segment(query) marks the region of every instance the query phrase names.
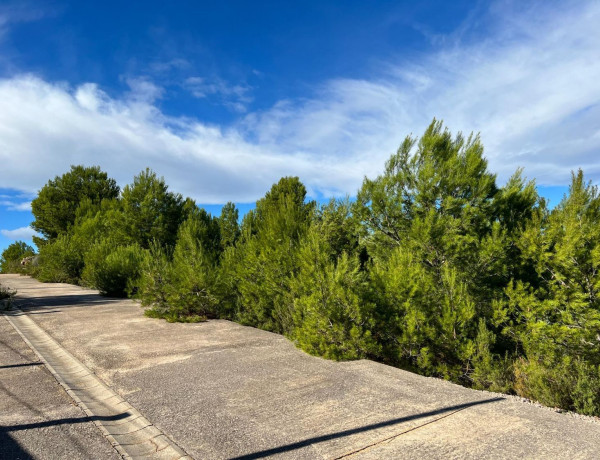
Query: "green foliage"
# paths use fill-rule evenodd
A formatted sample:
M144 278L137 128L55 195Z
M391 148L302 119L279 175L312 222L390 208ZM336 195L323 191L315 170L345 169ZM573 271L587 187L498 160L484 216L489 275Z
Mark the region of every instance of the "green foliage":
M549 366L537 360L518 359L515 364L515 390L520 395L538 401L547 406L569 409L588 415L598 416L600 412L600 376L599 367L577 358L564 357Z
M174 246L179 225L185 218L185 212L192 204L183 200L182 196L168 191L168 187L163 178L159 178L152 170L146 169L134 178L133 184L125 186L122 193L123 227L123 232L144 248L149 248L151 242L155 241L164 246Z
M220 230L221 244L223 249L234 245L237 241L240 235L240 227L238 222L239 216L239 212L233 203L229 202L222 208L221 214L218 221Z
M35 218L31 225L36 230L40 232L46 239L53 240L61 234L65 233L74 222L79 204L86 199L93 205L99 205L103 199L116 198L119 194L119 188L114 180L108 178L107 174L101 171L99 167L86 167L80 166L72 166L70 171L48 182L39 192L37 197L32 202L32 212Z
M78 284L84 265L84 249L76 239L70 234L62 234L53 240L43 245L40 249L40 264L37 276L40 281Z
M2 253L0 257L0 273L20 273L24 272L24 268L20 265L23 258L35 255L35 250L24 242L22 241L16 241L8 246Z
M493 353L493 349L496 339L496 335L487 328L483 319L480 318L477 336L474 343L474 347L472 351L471 362L472 370L469 375L474 388L497 392L508 392L512 390L514 384L513 371L513 363L508 353L503 356Z
M460 280L457 271L444 264L439 271L432 270L424 264L410 251L397 247L386 261L376 261L372 270L373 294L377 303L378 337L385 352L385 358L419 370L428 375L438 375L455 380L465 379L467 370L466 365L472 353L476 317L475 305L464 281Z
M257 202L256 211L243 221L241 243L236 246L236 257L232 257L227 260L235 263L235 267L227 268L235 277L239 294L238 299L239 317L242 323L281 333L291 334L293 326L293 300L290 294L290 282L298 270L297 249L301 240L307 232L315 203L304 203L306 190L297 177L283 178L273 186L266 196Z
M301 348L310 353L332 359L353 359L362 358L373 354L375 344L371 338L372 316L372 305L365 299L366 285L365 273L361 272L358 258L343 251L336 261L331 261L331 251L326 236L314 226L300 248L298 256L299 266L298 274L292 279L291 286L294 297L294 308L293 312L294 328L292 336Z
M155 242L151 242L148 255L142 262L140 269L140 276L136 283L138 287L137 297L141 300L142 306L147 307L151 307L151 314L148 309L146 313L155 317L165 317L168 313L170 308L168 299L170 290L172 285L170 267L170 258L163 247Z
M218 259L218 250L220 249L218 221L203 212L189 218L181 226L173 255L173 259L170 271L171 291L168 297L170 317L185 318L193 317L202 318L217 317L218 298L215 293L216 273L216 266Z
M516 364L516 391L546 404L600 414L598 399L589 389L591 383L598 382L597 367L600 363L600 302L598 295L600 284L600 199L596 187L586 183L580 170L573 178L569 193L551 213L543 209L523 233L517 244L530 262L536 276L530 281L515 281L505 288L506 300L503 304L500 317L506 334L514 337L523 352L523 357Z
M486 282L485 263L496 259L505 250L500 226L494 227L493 200L498 191L494 176L487 171L487 166L478 137L471 136L466 139L460 134L453 138L440 122L434 121L419 140L407 138L398 151L387 163L384 174L374 180L365 179L354 208L364 227L363 239L374 259L372 274L372 290L377 306L378 327L376 333L387 360L400 363L429 375L437 375L457 381L470 382L471 364L480 318L487 319L490 301L481 295Z
M160 317L172 321L198 321L219 316L217 308L219 303L218 293L218 273L217 266L221 249L219 221L202 210L197 210L180 226L176 243L171 261L160 246L154 242L151 248L150 257L143 266L139 283L140 289L139 295L143 305L151 307L146 313L153 317Z
M136 244L125 246L119 246L109 239L104 239L96 242L85 255L85 265L81 277L83 284L97 289L104 295L120 297L125 296L127 292L135 288L133 282L139 278L145 255L144 251Z
M333 261L343 253L351 254L360 252L363 255L359 244L360 226L358 222L352 214L352 207L348 198L341 200L332 199L315 213L314 224L325 241Z

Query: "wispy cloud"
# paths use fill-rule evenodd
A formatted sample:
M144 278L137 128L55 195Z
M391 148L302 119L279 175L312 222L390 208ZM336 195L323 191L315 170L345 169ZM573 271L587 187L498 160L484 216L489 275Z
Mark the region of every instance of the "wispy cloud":
M21 1L10 1L10 0L0 5L0 40L7 32L11 25L25 22L29 22L38 20L45 16L47 13L40 5L33 2L25 0Z
M452 130L480 131L492 169L504 180L519 166L524 166L527 175L542 184L563 184L569 181L570 170L581 166L592 180L600 180L600 127L600 60L596 59L600 44L600 3L575 3L544 9L540 3L533 12L491 8L487 13L490 33L478 41L467 40L466 32L447 42L440 40L435 52L407 61L393 61L382 64L380 73L361 79L336 78L322 83L309 97L301 100L282 100L266 111L247 113L230 126L214 126L190 118L166 116L154 102L162 95L161 88L147 80L131 81L132 92L120 98L110 97L92 82L73 88L24 74L0 81L0 160L5 188L34 191L54 175L64 173L72 163L99 164L123 185L147 165L157 170L174 189L205 203L220 203L230 200L245 202L256 200L281 175L299 175L314 194L354 194L364 175L375 175L382 169L384 161L408 133L420 134L434 116L443 119ZM208 81L198 77L187 80L187 88L198 98L218 97L246 108L249 89L216 80Z
M0 230L0 234L6 238L13 241L20 240L31 241L32 237L39 234L34 230L30 227L22 227L15 229L11 230L3 229Z
M26 202L17 202L9 200L0 200L0 206L4 206L6 210L11 211L30 211L31 209L31 203L30 201Z
M186 70L192 67L192 64L188 60L181 58L170 58L172 59L158 60L154 61L149 64L147 70L154 74L167 74L174 70Z
M189 77L184 81L184 86L195 98L208 98L212 96L217 96L223 104L236 112L241 113L246 112L247 105L254 99L250 96L251 87L245 84L230 84L219 78L208 79L200 77Z
M148 78L144 77L137 77L135 78L131 77L126 79L126 82L130 89L129 93L126 95L130 99L139 102L150 104L154 103L156 100L161 99L164 93L164 89L153 82Z
M495 25L491 35L477 41L464 42L464 30L437 51L411 61L385 63L385 71L368 79L338 79L324 83L316 97L303 101L286 101L261 114L252 114L247 117L248 133L253 133L261 144L284 146L291 151L316 152L320 150L348 159L339 166L353 165L368 158L379 167L387 155L394 150L406 132L420 134L433 117L442 118L451 129L481 132L492 170L497 171L502 181L520 166L525 167L526 174L544 184L565 184L569 179L571 169L581 167L596 180L600 179L600 129L597 124L600 117L600 60L595 58L600 48L600 6L596 1L546 9L539 7L528 11L494 8L486 22ZM364 173L372 173L368 164ZM511 5L502 1L503 7Z

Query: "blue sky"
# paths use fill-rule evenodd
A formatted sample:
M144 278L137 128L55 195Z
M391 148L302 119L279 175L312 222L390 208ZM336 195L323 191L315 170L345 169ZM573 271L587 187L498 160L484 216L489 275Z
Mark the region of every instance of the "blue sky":
M252 203L283 175L299 175L314 199L355 194L364 176L374 176L408 133L419 135L434 117L441 118L452 131L480 132L491 167L501 184L519 167L538 184L540 192L555 204L566 190L571 170L581 167L592 182L600 180L600 27L599 2L453 1L423 1L181 2L0 1L0 250L16 239L31 238L29 201L48 180L67 171L71 164L99 165L122 186L148 165L165 178L170 187L217 211L223 202Z

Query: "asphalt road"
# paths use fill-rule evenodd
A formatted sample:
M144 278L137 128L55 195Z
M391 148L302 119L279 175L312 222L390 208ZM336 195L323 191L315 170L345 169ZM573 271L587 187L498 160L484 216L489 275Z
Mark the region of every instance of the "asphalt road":
M220 320L197 324L172 324L144 317L139 305L129 300L102 298L94 291L63 284L41 284L24 276L0 275L0 282L19 290L20 306L31 314L31 318L193 457L199 459L251 458L330 459L337 458L370 459L393 458L510 458L597 459L600 451L600 423L595 419L564 414L523 402L517 398L470 390L441 380L424 377L366 360L338 363L306 355L282 336Z

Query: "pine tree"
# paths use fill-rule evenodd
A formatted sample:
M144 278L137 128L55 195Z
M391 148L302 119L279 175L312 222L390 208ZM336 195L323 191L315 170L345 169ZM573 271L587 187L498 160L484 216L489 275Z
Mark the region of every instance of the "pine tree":
M327 240L331 235L321 231L323 227L315 223L302 243L298 253L299 269L298 273L293 279L291 285L294 298L294 330L292 336L301 348L310 353L332 359L355 359L374 355L375 345L371 338L372 318L372 306L366 298L366 274L360 270L360 263L357 255L343 251L332 260L333 250Z
M187 321L204 319L219 316L218 308L219 300L217 296L218 288L216 287L217 277L216 267L220 250L219 230L218 221L207 214L204 210L200 210L185 221L180 227L174 251L170 274L171 288L168 295L169 312L167 318Z
M478 317L491 315L488 299L481 296L481 257L485 247L487 260L491 260L503 250L502 233L498 227L494 233L494 198L498 192L494 175L488 172L479 136L463 137L460 133L454 137L435 119L420 139L407 138L396 153L387 162L384 174L373 180L365 179L353 210L363 225L363 241L375 261L372 272L373 294L377 307L378 324L375 334L385 353L385 358L431 375L437 375L469 383L474 345L478 332Z
M221 245L223 249L234 245L237 241L240 235L240 229L238 221L239 217L239 212L234 203L229 202L223 206L219 219L219 223L221 239Z
M114 180L109 178L105 172L101 171L99 167L86 167L79 165L72 166L70 171L49 181L39 192L37 197L32 201L32 212L35 218L31 225L33 229L38 230L47 240L52 240L61 234L66 232L75 221L76 211L82 201L87 199L92 205L99 205L102 200L117 198L119 194L119 188ZM44 239L37 239L36 245L39 241L38 247L44 244Z
M163 178L158 178L154 172L147 168L134 178L133 184L125 186L122 193L123 220L122 224L124 232L129 235L144 248L149 248L151 241L155 241L164 246L174 246L178 228L186 216L186 209L191 205L179 194L170 192Z
M516 389L521 394L541 401L546 404L569 408L584 407L590 413L589 396L578 396L574 390L585 386L583 382L598 381L598 366L600 362L600 301L598 297L600 286L600 198L596 187L586 183L580 170L573 178L569 193L555 209L539 216L523 234L519 242L520 249L534 264L537 278L533 283L515 279L505 290L507 298L504 311L505 333L514 336L523 350L524 358L517 362Z
M297 177L283 178L257 203L255 212L248 214L243 222L241 239L236 248L237 256L229 259L236 262L235 273L239 295L239 318L243 323L282 333L291 333L293 326L293 304L290 294L290 280L298 272L297 251L298 244L308 229L315 203L305 203L306 190Z

